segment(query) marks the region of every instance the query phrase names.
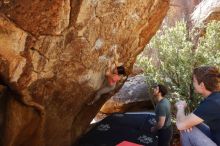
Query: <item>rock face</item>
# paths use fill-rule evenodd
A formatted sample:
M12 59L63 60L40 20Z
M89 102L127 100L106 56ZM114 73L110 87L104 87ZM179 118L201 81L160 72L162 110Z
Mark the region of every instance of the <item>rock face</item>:
M196 8L192 15L192 20L195 25L198 25L202 23L203 22L207 22L213 20L220 20L220 1L218 0L203 0Z
M184 21L188 22L192 20L191 19L190 16L192 12L193 12L195 8L202 0L171 0L170 5L170 7L164 22L166 25L171 26L175 25L176 21L186 20Z
M141 75L136 75L138 76L130 77L129 77L127 81L126 81L121 89L109 100L103 105L100 111L104 113L123 112L129 111L133 111L135 110L139 111L144 109L153 110L153 107L152 100L148 92L148 87L146 83L145 82L145 77Z
M136 57L143 49L146 44L156 32L166 14L169 4L169 0L153 0L149 1L137 0L52 0L31 0L0 0L0 77L1 91L0 104L5 106L0 107L0 145L9 146L70 146L85 132L90 122L107 98L112 95L107 95L92 106L87 106L87 103L92 100L103 82L108 59L110 58L115 48L119 54L119 61L124 64L128 74L131 72L132 66L135 61Z

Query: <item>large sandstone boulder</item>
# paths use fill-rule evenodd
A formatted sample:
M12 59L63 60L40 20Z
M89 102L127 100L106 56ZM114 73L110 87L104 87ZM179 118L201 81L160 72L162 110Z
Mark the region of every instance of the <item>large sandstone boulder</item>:
M14 1L10 0L0 0L0 77L1 91L0 104L5 106L0 106L0 145L9 146L69 146L75 142L85 131L91 121L107 98L111 96L110 93L93 105L89 106L86 104L93 99L95 94L103 83L105 71L107 67L107 62L115 48L119 54L119 61L125 65L128 74L131 72L132 66L137 56L155 33L159 27L169 7L169 0L77 0L18 0Z
M220 20L220 1L218 0L203 0L196 8L192 15L192 20L195 25L199 25L204 22L204 23L208 22L212 20Z

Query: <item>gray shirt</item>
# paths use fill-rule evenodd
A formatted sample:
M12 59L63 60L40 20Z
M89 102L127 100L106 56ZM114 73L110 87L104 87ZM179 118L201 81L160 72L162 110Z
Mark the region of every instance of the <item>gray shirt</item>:
M171 124L171 106L169 100L166 98L164 98L158 102L155 109L156 119L157 123L159 121L159 117L161 116L165 116L166 117L165 120L164 126L161 128L164 129L170 126Z

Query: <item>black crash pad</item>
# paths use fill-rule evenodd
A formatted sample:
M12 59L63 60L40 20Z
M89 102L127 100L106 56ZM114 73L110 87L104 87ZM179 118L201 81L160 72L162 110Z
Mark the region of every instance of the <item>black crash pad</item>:
M157 144L157 137L150 132L150 129L155 122L155 115L151 113L145 112L141 112L143 113L116 113L109 116L104 119L98 123L85 135L82 137L77 145L80 146L115 146L123 141L127 141L138 144L146 146L156 146Z

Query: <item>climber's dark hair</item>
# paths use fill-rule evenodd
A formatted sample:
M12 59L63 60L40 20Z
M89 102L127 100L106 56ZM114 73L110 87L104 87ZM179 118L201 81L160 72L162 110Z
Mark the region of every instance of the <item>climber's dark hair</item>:
M118 66L117 69L117 71L119 75L126 75L126 74L124 66Z

